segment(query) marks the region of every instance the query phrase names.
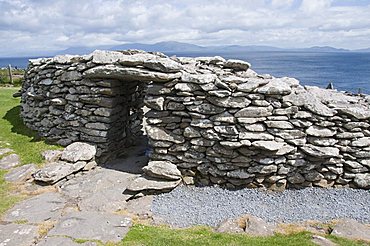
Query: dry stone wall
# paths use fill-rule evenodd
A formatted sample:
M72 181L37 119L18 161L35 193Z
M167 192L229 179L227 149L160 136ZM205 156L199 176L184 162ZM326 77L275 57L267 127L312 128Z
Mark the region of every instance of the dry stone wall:
M53 142L65 146L78 141L93 143L98 147L98 156L101 162L118 154L123 154L125 147L134 143L138 136L142 135L141 125L143 118L143 113L142 109L144 96L143 83L134 80L123 81L119 78L87 78L84 72L99 65L98 51L95 61L92 55L84 56L58 56L54 58L44 58L30 61L22 91L22 104L21 115L26 125L30 128L37 131L39 135Z
M226 60L221 57L170 58L160 53L148 53L140 51L106 52L97 51L89 55L80 57L58 57L32 61L26 76L22 98L22 115L27 125L46 137L65 144L75 141L84 141L96 144L101 153L110 153L123 151L133 138L128 137L140 135L142 112L142 101L145 93L145 105L150 109L146 114L146 133L151 147L150 160L174 163L182 172L183 176L194 176L198 182L206 185L217 184L230 188L243 187L265 187L276 189L311 186L330 187L347 186L366 189L370 189L370 97L365 95L351 95L335 91L300 85L296 78L276 78L269 75L259 75L252 70L247 62L236 60Z

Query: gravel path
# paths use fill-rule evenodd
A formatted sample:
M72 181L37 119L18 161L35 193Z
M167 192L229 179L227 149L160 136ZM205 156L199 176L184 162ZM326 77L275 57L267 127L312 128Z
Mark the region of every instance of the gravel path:
M254 189L246 189L234 191L225 190L218 187L206 187L202 188L181 186L168 193L159 195L154 198L152 208L153 214L161 217L168 223L177 226L184 227L194 225L203 225L216 226L224 220L228 218L234 218L244 214L251 214L270 222L283 222L285 223L309 220L315 220L324 221L339 218L351 218L364 223L370 223L370 191L355 189L335 189L309 188L298 190L287 190L283 192L271 192Z

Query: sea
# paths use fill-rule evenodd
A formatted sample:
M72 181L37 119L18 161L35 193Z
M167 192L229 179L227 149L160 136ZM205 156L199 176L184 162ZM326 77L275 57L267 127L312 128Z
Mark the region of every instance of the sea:
M252 69L261 74L270 74L276 77L281 77L285 76L297 78L303 85L312 85L324 88L331 82L337 90L358 93L370 94L370 53L350 52L302 52L280 51L254 51L252 52L222 52L202 53L198 52L194 53L188 52L167 52L167 55L188 56L192 57L201 56L212 56L219 55L227 59L239 59L247 61L252 64ZM26 68L30 58L21 58L0 58L0 67L6 67L9 63L13 67Z

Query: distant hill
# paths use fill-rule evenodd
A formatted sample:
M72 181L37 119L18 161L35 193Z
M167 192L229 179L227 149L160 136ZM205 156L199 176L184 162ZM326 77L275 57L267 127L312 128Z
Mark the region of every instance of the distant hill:
M166 42L161 42L153 44L136 43L132 43L110 46L109 45L89 47L85 46L71 47L67 49L56 52L46 52L39 56L52 56L64 54L79 55L90 53L97 49L104 50L119 50L136 49L148 51L157 51L167 53L201 53L215 53L220 54L228 52L258 52L262 51L277 52L348 52L352 50L340 49L328 46L315 46L308 48L295 48L289 49L270 46L258 45L232 45L210 46L201 46L187 43L172 41L168 41ZM365 49L353 50L356 52L370 52L370 48Z
M200 46L186 43L171 41L167 42L161 42L153 44L149 44L135 43L125 44L111 47L110 50L118 50L135 49L139 49L147 51L158 51L165 52L172 51L170 52L180 51L184 52L189 51L201 51L205 49L205 47Z
M366 48L364 49L359 49L353 51L360 52L370 52L370 48Z
M344 49L340 49L328 46L312 46L314 47L298 49L296 49L300 51L315 52L347 52L351 50Z

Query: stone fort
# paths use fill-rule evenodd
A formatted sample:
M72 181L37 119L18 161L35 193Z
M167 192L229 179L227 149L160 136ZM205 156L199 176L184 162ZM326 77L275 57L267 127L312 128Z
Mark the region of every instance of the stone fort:
M30 60L22 90L21 115L26 125L48 140L64 146L77 141L94 144L98 148L97 156L101 164L124 153L127 147L136 143L143 133L143 123L148 140L150 160L169 162L176 165L184 174L195 177L198 182L205 185L216 184L230 188L247 187L264 187L272 189L281 189L313 186L326 187L348 187L370 189L370 96L350 94L316 87L300 85L298 80L286 77L276 78L270 75L260 75L253 71L248 62L218 57L169 57L161 53L129 50L125 51L96 51L91 54L82 56L60 56Z

